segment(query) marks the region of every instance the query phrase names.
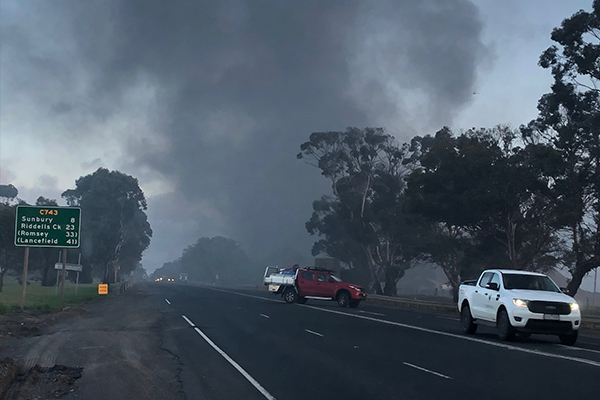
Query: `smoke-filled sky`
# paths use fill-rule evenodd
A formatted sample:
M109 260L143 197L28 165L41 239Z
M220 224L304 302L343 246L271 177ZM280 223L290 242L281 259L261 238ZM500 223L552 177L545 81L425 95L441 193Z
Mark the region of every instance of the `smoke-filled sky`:
M280 1L238 0L224 1L100 0L3 0L0 4L0 184L15 184L22 198L32 203L40 195L60 200L60 192L73 187L76 179L102 166L136 176L149 201L148 216L155 235L142 263L150 271L181 255L182 250L202 236L223 235L238 240L251 255L262 257L285 246L309 256L312 240L303 226L311 213L311 202L331 190L318 171L295 158L300 146L314 131L343 130L347 127L383 126L401 141L434 132L446 124L456 130L507 123L517 126L535 117L537 99L550 88L550 75L536 65L540 53L551 44L549 37L552 28L581 8L591 9L591 0L474 1L460 0L327 0Z

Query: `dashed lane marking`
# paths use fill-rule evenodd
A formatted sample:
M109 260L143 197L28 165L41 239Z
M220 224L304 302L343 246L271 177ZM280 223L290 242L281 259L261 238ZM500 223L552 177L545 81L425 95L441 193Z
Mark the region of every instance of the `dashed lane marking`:
M435 375L446 379L453 379L453 378L434 371L429 370L425 368L409 363L405 362L403 362L403 364L416 369Z
M600 367L600 362L578 357L574 357L540 351L498 342L494 342L469 336L450 333L392 321L385 320L357 314L351 314L344 312L307 305L299 305L299 306L313 309L319 311L332 313L350 317L362 319L405 328L454 338L506 349L541 356L572 361L597 367ZM202 287L211 290L220 291L228 293L267 301L280 302L279 300L271 299L253 295L220 289L206 287Z
M267 315L263 314L258 314L261 316L268 319L271 318Z
M170 305L171 305L171 302L167 299L165 299L165 302Z
M382 313L372 312L365 311L361 310L358 311L358 312L363 314L367 314L381 316L386 316L386 315Z
M305 331L312 334L320 337L324 337L324 335L317 332L311 330L305 329Z

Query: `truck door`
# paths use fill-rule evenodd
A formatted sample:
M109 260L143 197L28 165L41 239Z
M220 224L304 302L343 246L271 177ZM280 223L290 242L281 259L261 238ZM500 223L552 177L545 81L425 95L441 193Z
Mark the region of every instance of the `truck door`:
M316 286L319 297L324 297L333 298L335 291L335 281L328 275L324 273L317 273Z
M484 290L485 301L482 308L483 318L490 321L495 321L499 305L499 297L500 291L488 288ZM501 282L499 274L493 273L492 277L488 283L496 283L498 288L502 287L501 286Z
M477 284L474 289L471 307L472 316L477 319L478 318L488 319L487 318L484 310L488 302L488 293L490 290L485 288L486 284L490 282L493 277L494 273L490 272L485 272L482 276Z
M299 291L301 296L316 296L315 291L316 291L315 280L315 273L311 271L300 271L297 278L297 282Z

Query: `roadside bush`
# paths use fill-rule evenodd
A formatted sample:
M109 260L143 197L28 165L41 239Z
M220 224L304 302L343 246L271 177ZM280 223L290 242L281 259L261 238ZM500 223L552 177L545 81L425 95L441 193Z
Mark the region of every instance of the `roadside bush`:
M8 313L8 308L4 303L0 303L0 315L4 315Z

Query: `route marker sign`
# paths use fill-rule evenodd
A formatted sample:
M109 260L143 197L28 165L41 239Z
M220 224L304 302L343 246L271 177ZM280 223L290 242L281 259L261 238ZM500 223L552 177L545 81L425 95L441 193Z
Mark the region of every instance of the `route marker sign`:
M14 243L16 246L41 247L79 248L80 242L81 209L77 207L35 206L24 206L17 206Z

